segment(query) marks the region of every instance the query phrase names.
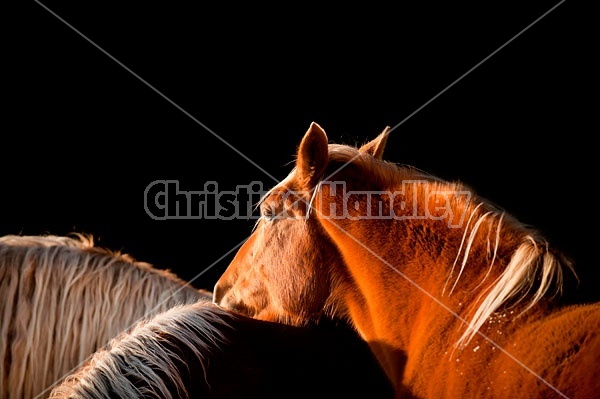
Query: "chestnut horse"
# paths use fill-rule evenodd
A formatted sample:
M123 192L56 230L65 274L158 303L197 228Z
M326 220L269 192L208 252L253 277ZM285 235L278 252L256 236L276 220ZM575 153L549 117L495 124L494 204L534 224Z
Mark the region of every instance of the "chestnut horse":
M393 164L382 160L389 127L373 140L359 147L330 144L322 127L312 122L297 150L295 167L288 176L265 195L261 203L261 216L251 234L214 287L214 303L258 319L300 325L323 316L348 320L368 344L394 386L397 397L440 398L500 397L505 398L597 398L600 393L600 303L569 303L558 293L577 277L568 260L553 249L537 230L525 225L457 182L447 182L412 167Z
M211 300L211 292L195 289L170 271L158 269L147 263L136 261L129 255L96 246L91 235L75 234L71 236L29 236L7 235L0 238L0 399L30 399L47 397L52 385L79 365L123 330L132 326L140 319L151 316L177 305Z
M351 330L320 328L302 328L261 321L230 312L204 300L195 304L176 306L150 319L143 320L132 330L113 339L107 347L96 352L92 358L52 390L50 399L152 398L156 399L193 398L217 399L270 398L324 398L340 397L361 399L367 397L392 398L391 387L365 343Z

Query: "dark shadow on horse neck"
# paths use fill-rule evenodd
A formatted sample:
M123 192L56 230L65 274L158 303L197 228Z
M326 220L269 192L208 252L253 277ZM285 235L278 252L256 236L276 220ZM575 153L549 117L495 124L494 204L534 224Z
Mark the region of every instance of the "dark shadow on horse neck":
M368 343L373 352L384 353L390 355L389 359L393 359L395 370L397 371L397 375L403 375L407 360L407 356L405 352L380 341L372 341ZM418 397L411 393L410 390L402 385L402 381L396 381L396 385L394 398L401 399L421 399Z
M234 328L228 335L229 342L221 350L218 356L212 356L207 371L208 388L203 384L188 384L199 389L195 392L190 392L190 397L239 399L244 398L384 398L394 398L392 387L366 343L351 329L345 324L325 321L310 327L301 328L241 317L229 321ZM184 357L185 363L191 373L184 378L203 378L203 373L197 359Z

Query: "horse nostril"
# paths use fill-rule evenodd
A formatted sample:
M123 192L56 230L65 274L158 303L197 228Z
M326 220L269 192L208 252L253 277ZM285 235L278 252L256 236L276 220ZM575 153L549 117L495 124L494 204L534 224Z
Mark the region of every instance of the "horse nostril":
M217 282L214 287L213 292L213 303L219 305L221 301L225 295L227 291L227 288L225 288L218 282Z

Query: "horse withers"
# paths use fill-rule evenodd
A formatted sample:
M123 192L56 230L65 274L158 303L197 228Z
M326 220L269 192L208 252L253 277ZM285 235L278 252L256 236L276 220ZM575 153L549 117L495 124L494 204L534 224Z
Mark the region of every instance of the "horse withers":
M368 344L396 390L397 397L442 398L500 397L513 398L595 398L600 391L600 303L574 303L565 301L560 294L575 275L572 265L536 231L477 195L470 187L458 182L448 182L412 167L396 165L382 159L390 128L360 147L329 143L325 130L313 122L299 144L295 166L288 176L265 195L261 203L261 217L253 231L216 284L213 299L218 305L258 319L300 326L322 317L348 320Z

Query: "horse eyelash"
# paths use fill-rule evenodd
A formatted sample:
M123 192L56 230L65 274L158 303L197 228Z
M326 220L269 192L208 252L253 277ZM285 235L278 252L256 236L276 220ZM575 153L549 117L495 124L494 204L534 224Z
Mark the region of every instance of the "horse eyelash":
M261 217L268 221L270 221L275 220L275 216L276 216L271 207L261 207Z

